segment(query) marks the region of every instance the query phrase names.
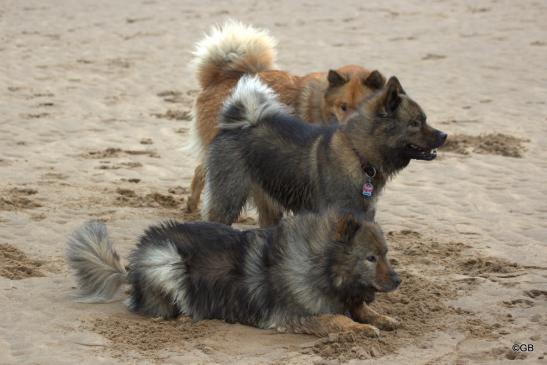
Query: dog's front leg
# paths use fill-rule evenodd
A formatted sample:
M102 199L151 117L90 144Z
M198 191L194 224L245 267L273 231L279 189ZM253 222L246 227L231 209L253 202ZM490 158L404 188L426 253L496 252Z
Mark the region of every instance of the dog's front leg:
M362 303L362 304L355 307L350 311L352 318L356 321L362 323L366 323L371 324L381 329L386 330L393 330L399 327L400 325L398 321L388 316L379 314L366 304L366 303Z
M324 337L331 333L349 332L370 337L379 337L379 329L371 325L359 323L352 320L346 316L340 315L322 315L320 316L315 316L307 317L292 321L286 324L286 327L278 327L277 330L281 332L288 332L314 335L320 337Z

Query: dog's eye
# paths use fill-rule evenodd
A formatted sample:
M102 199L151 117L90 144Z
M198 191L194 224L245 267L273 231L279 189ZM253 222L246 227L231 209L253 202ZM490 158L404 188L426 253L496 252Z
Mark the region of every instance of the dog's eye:
M339 106L342 111L346 112L347 110L347 104L345 103L341 103L343 104L339 104L341 105Z
M410 121L410 126L413 127L418 127L420 126L420 122L418 121L412 121L411 123Z
M377 259L376 256L372 255L370 257L369 255L366 259L368 260L366 261L372 262L374 262L372 263L376 262Z

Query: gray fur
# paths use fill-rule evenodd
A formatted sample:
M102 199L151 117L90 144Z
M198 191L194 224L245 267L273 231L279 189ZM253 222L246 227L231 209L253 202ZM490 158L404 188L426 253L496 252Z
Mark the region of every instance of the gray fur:
M304 223L299 220L289 219L285 221L285 225L289 227L285 231L287 241L295 243L287 245L287 252L282 271L283 280L286 284L289 291L293 294L295 302L316 314L337 313L343 310L341 303L337 301L333 301L327 296L323 295L321 287L314 285L310 285L310 282L318 282L322 281L323 274L323 267L317 265L309 258L324 255L328 245L324 238L329 236L331 231L333 230L332 221L318 220L314 215L307 215ZM296 244L303 241L306 242L306 245Z
M121 287L126 281L126 271L121 263L118 255L113 248L108 236L106 227L102 222L96 221L90 221L72 235L69 239L66 254L67 261L70 267L74 270L80 291L76 299L81 302L94 303L98 303L111 301Z
M436 155L434 150L446 141L446 134L429 126L422 108L404 93L397 79L393 76L384 88L372 95L360 105L359 109L344 125L318 126L305 123L286 112L263 84L257 78L243 78L239 81L234 94L228 100L220 117L220 132L209 146L206 162L205 202L202 212L206 219L225 224L232 224L249 198L253 196L260 214L260 225L264 227L276 224L282 215L281 207L286 211L297 213L310 211L318 213L330 207L337 207L364 213L369 220L374 220L377 201L387 181L408 165L412 159L433 160ZM373 184L373 196L363 197L363 188L365 183Z
M328 211L321 215L307 214L285 217L277 227L239 231L224 225L207 222L179 223L171 221L147 228L129 258L129 270L127 278L132 290L127 304L131 311L153 317L174 318L181 314L190 315L194 320L209 319L222 319L230 323L237 322L262 328L294 329L297 324L306 322L308 318L333 314L344 315L353 308L371 301L376 291L390 291L398 286L399 280L386 257L387 247L381 231L372 223L366 222L362 216L346 212ZM106 229L101 223L91 222L73 235L69 243L69 262L76 271L80 286L96 295L99 278L109 278L108 274L119 273L123 269L106 236ZM92 271L95 285L90 285L89 279L82 279L82 271ZM103 297L108 297L121 283L119 279ZM377 264L367 263L366 256L378 256ZM108 253L114 258L109 260L96 251ZM389 277L380 276L377 272L391 273ZM384 265L382 269L375 270L376 265ZM113 268L114 263L118 263L118 269Z
M231 223L236 220L245 206L252 185L249 172L245 165L243 155L238 149L231 146L226 146L224 153L234 158L230 164L205 164L206 175L203 199L202 216L204 220L221 222L214 216L210 216L210 212L214 209L225 213L225 217L226 221ZM218 184L217 181L225 181L225 185ZM214 166L214 169L209 170L209 166ZM222 200L217 198L222 195Z
M166 240L155 245L145 246L138 250L134 250L130 258L131 266L130 277L131 281L138 281L140 288L147 293L143 301L138 308L134 300L129 302L129 309L133 311L140 311L150 316L167 318L173 316L173 305L180 309L180 313L187 313L185 285L186 281L184 265L184 261L178 253L175 244Z

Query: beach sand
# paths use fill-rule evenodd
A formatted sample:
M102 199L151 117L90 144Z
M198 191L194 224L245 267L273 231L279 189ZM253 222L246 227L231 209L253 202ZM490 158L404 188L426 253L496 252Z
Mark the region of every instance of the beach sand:
M235 2L230 5L210 0L194 1L12 1L0 5L0 334L0 364L320 364L389 362L395 364L425 364L540 363L547 352L547 50L546 2L539 1L409 1ZM230 17L268 29L279 42L278 63L283 69L300 74L354 63L381 70L386 76L397 75L406 91L425 108L430 124L449 133L449 144L433 162L414 161L386 186L377 217L388 237L392 256L403 280L399 291L379 296L374 308L400 319L403 327L395 332L383 332L378 340L335 334L323 339L210 321L193 323L187 318L171 321L144 318L127 312L121 301L98 305L74 303L75 283L63 258L67 235L93 217L106 221L119 252L125 257L144 228L162 219L196 220L197 216L183 213L196 158L182 149L188 142L191 106L198 90L190 65L192 47L209 27ZM533 344L534 352L512 352L514 343ZM246 227L256 225L256 215L250 210L244 222Z

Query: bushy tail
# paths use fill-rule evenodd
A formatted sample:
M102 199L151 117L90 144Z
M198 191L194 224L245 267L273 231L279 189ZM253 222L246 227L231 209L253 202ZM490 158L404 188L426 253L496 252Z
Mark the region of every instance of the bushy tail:
M259 29L231 20L220 26L215 26L195 47L193 64L197 79L202 89L228 78L238 79L247 74L255 74L259 72L274 69L275 65L276 52L275 47L277 43L275 39L270 36L267 31ZM190 142L183 148L185 152L196 155L201 159L205 149L198 131L197 119L194 113L190 129Z
M288 107L278 101L277 95L273 90L262 82L258 76L243 76L239 81L230 97L225 101L222 114L219 120L219 128L224 129L229 129L246 128L258 123L263 119L279 113L288 112Z
M276 55L275 47L277 42L264 30L257 29L232 20L219 27L213 27L210 33L202 40L196 44L194 64L197 78L203 89L226 76L240 77L244 74L252 74L267 70L273 69Z
M72 234L69 239L66 254L67 261L70 267L74 270L80 291L78 297L78 301L89 303L101 303L111 301L120 288L126 281L127 274L125 268L121 264L119 256L112 247L112 244L108 237L106 226L102 222L96 221L90 221L81 228Z

